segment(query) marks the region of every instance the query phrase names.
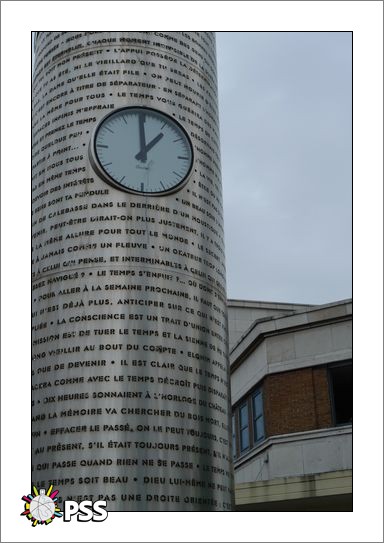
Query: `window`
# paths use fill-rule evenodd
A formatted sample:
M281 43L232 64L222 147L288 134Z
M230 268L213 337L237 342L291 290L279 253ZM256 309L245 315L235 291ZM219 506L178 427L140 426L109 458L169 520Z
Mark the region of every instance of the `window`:
M353 390L352 367L352 362L347 362L328 367L329 375L331 399L333 408L333 417L335 425L348 424L352 423L353 405Z
M234 408L232 418L232 433L233 457L235 458L243 454L256 445L265 438L263 401L262 390L259 388L251 393L238 407Z
M262 391L258 390L252 397L252 402L253 424L253 437L255 443L265 438L264 431L264 423L263 406Z
M236 458L237 454L236 440L236 419L234 413L232 416L232 448L233 458Z
M243 452L249 448L249 431L248 408L248 403L244 403L239 409L240 431L240 451Z

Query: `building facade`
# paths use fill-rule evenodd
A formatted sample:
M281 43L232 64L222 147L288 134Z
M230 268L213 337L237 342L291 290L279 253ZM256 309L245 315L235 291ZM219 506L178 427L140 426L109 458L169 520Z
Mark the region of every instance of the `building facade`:
M231 346L230 357L231 370L233 447L236 489L236 509L240 511L352 511L352 302L347 300L319 306L293 306L228 300ZM249 326L250 311L264 313Z

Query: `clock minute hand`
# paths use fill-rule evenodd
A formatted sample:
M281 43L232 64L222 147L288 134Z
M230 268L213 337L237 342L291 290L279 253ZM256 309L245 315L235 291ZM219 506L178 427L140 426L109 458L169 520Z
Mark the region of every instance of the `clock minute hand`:
M164 135L163 133L159 133L156 137L151 140L139 153L134 156L138 160L142 160L143 154L144 152L146 158L146 153L150 150L162 139Z
M145 131L144 127L145 119L145 115L141 114L139 114L139 131L140 149L139 153L135 156L135 158L142 161L142 162L146 162L147 158L146 144L145 137Z

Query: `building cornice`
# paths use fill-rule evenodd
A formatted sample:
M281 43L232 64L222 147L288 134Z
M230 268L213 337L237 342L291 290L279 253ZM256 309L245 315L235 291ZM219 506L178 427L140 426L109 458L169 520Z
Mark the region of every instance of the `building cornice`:
M287 315L275 317L269 317L256 320L243 336L233 348L230 354L231 373L236 370L243 361L263 342L266 337L274 336L289 333L296 331L324 326L333 323L351 320L352 316L352 300L350 299L320 306L316 306L312 309Z
M269 449L273 446L277 445L297 442L331 438L335 436L348 435L352 435L352 425L348 423L348 425L325 428L307 431L276 435L268 437L257 446L239 458L234 460L234 466L235 470L253 461L255 457L263 454L267 454Z

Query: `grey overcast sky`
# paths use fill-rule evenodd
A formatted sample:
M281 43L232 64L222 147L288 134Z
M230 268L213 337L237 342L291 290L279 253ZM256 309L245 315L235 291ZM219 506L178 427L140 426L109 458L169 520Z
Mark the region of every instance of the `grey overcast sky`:
M227 293L229 298L305 303L326 303L351 296L352 240L352 143L352 33L346 32L217 32L222 169L224 200L227 273Z

